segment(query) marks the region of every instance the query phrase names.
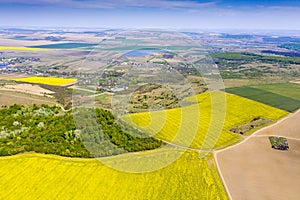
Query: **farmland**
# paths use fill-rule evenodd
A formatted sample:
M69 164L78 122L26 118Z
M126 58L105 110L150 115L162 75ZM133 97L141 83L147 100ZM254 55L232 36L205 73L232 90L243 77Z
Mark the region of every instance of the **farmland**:
M0 84L0 90L4 91L12 91L19 92L36 95L40 96L44 96L49 95L47 96L51 97L50 95L55 93L49 90L44 89L41 87L37 85L27 84L7 84L3 83L2 87Z
M6 46L0 46L0 50L5 51L39 51L42 49L36 48L22 47Z
M154 51L161 50L171 50L169 51L176 50L188 50L199 46L183 46L177 45L179 46L162 46L164 47L158 46L138 46L138 50ZM109 48L106 50L117 51L132 50L136 50L137 48L137 46L120 46L122 47L117 47Z
M95 159L86 159L66 158L50 155L34 154L32 153L0 158L0 180L1 188L0 199L36 199L40 198L47 199L217 199L227 200L225 191L218 177L218 174L213 164L209 165L206 159L200 158L197 153L188 151L183 154L179 159L170 165L162 169L156 171L144 173L129 173L115 170L108 167ZM130 160L134 158L135 162L142 164L146 163L145 159L149 155L153 154L157 157L157 161L153 164L164 162L165 158L171 157L179 153L174 149L166 150L157 150L145 152L135 155L123 155L114 157L106 158L106 162L117 162L124 165Z
M221 172L229 189L231 196L235 199L243 199L246 195L250 199L280 199L299 200L300 164L299 160L300 152L299 122L300 116L300 112L298 111L277 122L276 124L257 131L255 135L253 135L246 141L216 152L215 155L216 160L219 164ZM273 149L269 139L270 136L283 137L288 139L289 150L285 151L280 151Z
M298 137L298 129L288 127L292 123L297 126L297 119L271 129L263 135L253 134L256 130L274 123L279 119L300 107L300 84L286 83L298 78L300 73L300 60L293 52L280 50L272 52L279 44L263 42L263 35L231 35L203 33L185 33L165 31L137 31L112 29L92 31L74 30L52 30L23 33L15 30L1 30L0 65L1 82L0 87L0 199L186 199L230 199L237 190L239 199L255 197L257 193L270 195L272 190L258 190L256 186L263 187L262 183L276 187L277 174L292 183L292 175L300 170L293 169L297 160L298 152L298 141L290 141L292 137ZM290 162L291 174L286 172L286 168L278 154L265 154L259 150L273 151L267 137L275 135L281 136L284 131L291 147L284 162ZM216 152L230 149L250 141L250 146L233 153L219 163ZM259 161L269 161L258 167L264 171L260 176L273 181L260 180L251 186L251 182L255 177ZM225 91L215 91L224 88L211 84L217 78L224 79ZM263 142L258 145L251 144L256 139ZM229 179L233 179L237 185L232 186ZM280 193L280 186L274 193ZM299 186L297 181L293 188ZM224 171L218 167L225 167Z
M65 78L47 77L43 77L33 76L35 77L18 78L11 78L7 80L11 80L19 82L35 83L40 84L50 85L57 86L61 86L69 84L76 82L76 79L74 78Z
M300 85L293 83L277 83L275 84L266 84L246 86L231 88L227 88L226 91L230 93L254 100L265 104L285 110L289 112L292 112L300 108Z
M99 44L85 43L58 43L56 44L48 44L44 45L30 46L27 48L32 48L49 49L71 49L75 48L90 47L96 46Z
M196 148L218 148L227 146L241 139L239 135L229 131L233 127L250 122L252 120L257 117L263 117L272 120L276 120L286 115L287 112L244 98L234 95L215 91L213 92L207 92L187 99L185 100L195 102L195 104L185 107L161 111L149 112L126 115L123 119L132 125L139 127L144 131L156 137L167 141L171 141L176 144ZM222 106L222 98L227 103L226 108ZM213 98L215 102L211 102ZM226 109L226 117L224 114ZM209 125L212 119L211 126Z
M251 86L251 87L264 90L270 92L287 97L300 101L300 84L290 83L275 83L273 84L265 84L255 85Z
M19 92L10 91L0 90L0 106L2 107L6 107L14 104L27 105L31 105L35 104L39 105L44 104L51 105L55 105L56 103L54 99L52 98L45 97L36 95Z

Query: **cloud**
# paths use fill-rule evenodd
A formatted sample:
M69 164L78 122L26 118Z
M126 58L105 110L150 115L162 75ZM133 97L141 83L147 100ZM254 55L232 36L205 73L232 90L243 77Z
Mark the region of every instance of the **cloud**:
M149 1L133 0L100 0L102 1L96 0L33 0L29 1L19 0L0 0L0 4L3 3L7 3L27 5L48 6L68 7L75 8L101 8L105 9L109 8L113 9L114 8L126 8L130 7L137 8L167 8L169 9L174 8L178 9L179 8L191 8L196 9L198 8L211 6L217 3L213 1L208 1L202 0L204 1L186 0L153 0Z

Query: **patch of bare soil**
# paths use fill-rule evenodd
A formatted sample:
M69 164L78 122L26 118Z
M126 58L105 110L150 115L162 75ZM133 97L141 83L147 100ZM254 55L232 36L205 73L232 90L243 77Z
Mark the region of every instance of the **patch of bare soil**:
M289 81L292 83L300 84L300 80L296 80L294 81Z
M51 91L43 88L37 85L25 84L8 84L10 85L6 85L0 86L0 90L10 91L21 92L42 96L52 97L51 96L51 94L55 93Z
M2 38L0 38L0 42L2 46L18 46L16 47L28 46L43 45L47 44L56 43L54 42L42 40L31 41L25 40L17 40Z
M256 135L274 135L286 137L295 138L300 139L300 123L299 125L300 119L300 110L295 113L292 114L287 118L274 126L271 126L264 130L257 133Z
M220 151L215 154L221 174L232 199L243 200L251 200L262 199L279 200L283 199L296 200L300 200L300 192L299 188L300 182L300 142L299 138L300 130L299 122L300 116L300 112L291 115L273 126L263 129L246 141L236 145ZM275 135L287 137L290 149L287 151L272 149L268 136L269 135Z
M21 78L28 77L24 74L17 74L13 73L15 74L0 74L0 80L5 79L3 80L10 78Z
M0 109L3 108L9 107L9 106L14 104L25 105L31 105L35 104L39 105L44 104L52 105L56 105L56 103L54 99L30 94L22 93L14 91L6 91L0 90Z

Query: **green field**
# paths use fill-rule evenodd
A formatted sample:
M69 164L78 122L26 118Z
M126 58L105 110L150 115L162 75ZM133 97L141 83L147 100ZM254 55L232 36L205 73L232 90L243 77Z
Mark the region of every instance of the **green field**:
M76 48L91 47L97 46L100 44L88 43L58 43L56 44L49 44L43 45L31 46L28 47L32 48L49 49L72 49Z
M143 173L130 173L113 169L106 166L100 162L94 159L63 158L58 156L37 154L32 153L0 158L0 199L105 199L128 199L132 200L151 199L205 199L224 200L228 199L218 175L218 173L213 163L199 157L198 153L188 151L182 155L179 159L164 168L155 171ZM105 163L118 163L125 166L127 162L136 163L140 166L149 167L149 163L145 159L152 155L155 156L156 162L149 162L153 165L160 163L178 153L175 149L147 151L145 152L133 155L132 154L106 158Z
M179 145L210 150L213 148L220 148L234 143L241 139L239 134L236 134L228 130L239 125L245 124L257 117L263 117L272 120L276 120L286 115L285 111L238 96L215 91L213 92L207 92L193 97L189 97L187 101L195 102L195 104L189 106L167 110L141 113L126 115L123 119L132 125L140 128L144 131L157 138L165 140ZM222 97L226 102L226 106L222 107Z
M253 88L261 89L266 91L270 92L287 97L300 101L300 84L292 83L276 83L272 84L263 84L250 86Z
M274 84L266 84L246 86L231 88L227 88L226 91L227 92L251 99L265 104L285 110L289 112L293 112L300 108L300 84L290 83L276 83Z
M199 46L122 46L120 47L115 47L104 49L107 50L117 51L134 50L171 50L175 51L178 50L188 50L194 48L199 48Z

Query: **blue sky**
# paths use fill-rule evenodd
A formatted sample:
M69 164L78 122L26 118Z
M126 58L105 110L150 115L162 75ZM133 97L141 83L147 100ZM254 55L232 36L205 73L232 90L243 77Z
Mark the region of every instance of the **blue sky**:
M153 0L149 1L133 0L51 0L33 0L29 1L19 0L0 0L0 26L23 27L33 26L44 27L73 27L136 28L205 29L300 29L300 1L287 1L277 0L269 1L263 0L259 1L255 0L244 1L224 0L199 1L191 0Z

